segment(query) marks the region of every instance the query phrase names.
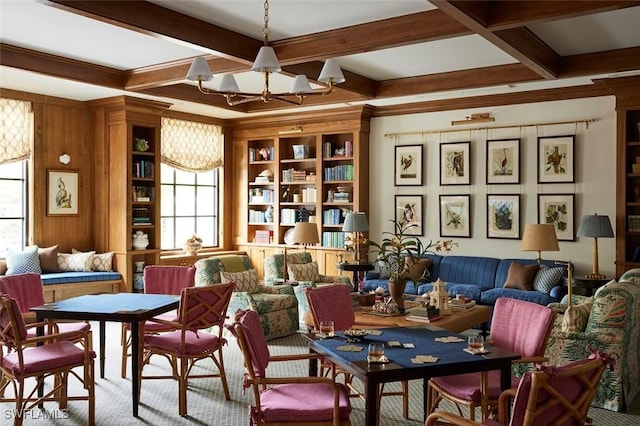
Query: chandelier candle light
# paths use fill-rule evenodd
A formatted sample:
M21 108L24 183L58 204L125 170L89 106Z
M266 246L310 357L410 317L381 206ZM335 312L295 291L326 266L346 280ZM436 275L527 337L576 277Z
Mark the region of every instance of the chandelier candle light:
M594 241L593 244L593 266L592 273L585 276L586 278L593 279L605 279L606 277L599 273L598 244L598 238L613 238L614 235L610 221L608 216L595 214L593 215L584 215L577 232L577 237L592 237Z
M269 77L271 73L277 73L282 70L274 50L268 43L269 29L268 25L269 19L269 7L268 0L264 4L264 26L263 30L264 44L259 50L252 67L253 71L263 73L264 79L264 85L261 93L252 93L240 91L234 76L230 74L224 74L217 90L208 89L203 86L203 82L213 80L213 75L205 58L200 56L194 59L186 77L189 81L197 81L200 93L224 96L228 104L233 106L248 102L261 100L266 103L272 100L277 100L297 105L302 104L304 97L311 95L327 95L332 92L334 84L344 83L345 78L337 62L333 59L327 59L316 81L326 87L319 89L312 89L307 77L303 75L296 75L290 92L272 93L269 87Z

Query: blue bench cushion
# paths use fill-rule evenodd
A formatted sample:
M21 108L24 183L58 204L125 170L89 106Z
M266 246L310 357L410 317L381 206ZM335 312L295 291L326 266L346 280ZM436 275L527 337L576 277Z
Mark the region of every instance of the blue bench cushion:
M122 278L121 274L117 272L59 272L57 273L52 273L42 274L41 277L43 285L63 284L72 283L121 280Z

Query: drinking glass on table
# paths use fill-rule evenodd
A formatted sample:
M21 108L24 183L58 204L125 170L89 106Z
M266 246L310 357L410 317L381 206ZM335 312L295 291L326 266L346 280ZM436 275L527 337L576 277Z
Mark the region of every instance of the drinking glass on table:
M482 335L473 335L468 337L468 349L471 351L475 352L479 352L484 350L484 340Z
M368 355L370 359L379 359L383 357L385 352L384 348L384 344L379 342L374 342L376 343L370 343L368 349Z
M320 332L324 334L325 336L329 337L333 337L334 335L334 322L332 321L324 321L320 322Z

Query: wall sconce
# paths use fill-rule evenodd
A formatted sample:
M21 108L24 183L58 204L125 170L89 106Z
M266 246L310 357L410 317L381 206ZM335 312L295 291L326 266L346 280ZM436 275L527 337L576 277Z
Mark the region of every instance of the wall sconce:
M59 162L66 165L67 163L68 165L71 159L71 158L69 154L63 153L65 154L60 155L59 158Z

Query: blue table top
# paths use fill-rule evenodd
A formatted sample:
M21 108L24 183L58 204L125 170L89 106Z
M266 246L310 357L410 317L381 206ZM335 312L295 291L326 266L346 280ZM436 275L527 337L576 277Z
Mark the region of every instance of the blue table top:
M412 328L398 327L396 328L383 328L379 330L383 333L378 336L368 334L361 343L350 343L345 341L345 336L338 332L334 338L315 341L314 344L323 348L334 356L339 357L349 362L366 361L369 343L376 342L385 342L385 354L390 361L404 368L412 368L425 366L421 364L414 364L410 360L420 355L438 357L437 365L476 361L482 359L482 355L473 355L462 350L467 347L467 337L445 330L429 330L425 328ZM464 341L448 343L438 342L434 338L452 336L460 337ZM338 350L338 346L352 345L362 347L362 351L356 352L350 352ZM391 347L386 343L390 341L398 341L402 344L407 343L413 343L416 348Z
M88 295L67 299L44 305L46 309L50 310L70 312L81 312L101 314L106 314L147 311L165 306L178 300L177 296L169 295L150 294L136 293L118 293L114 294L106 294Z

